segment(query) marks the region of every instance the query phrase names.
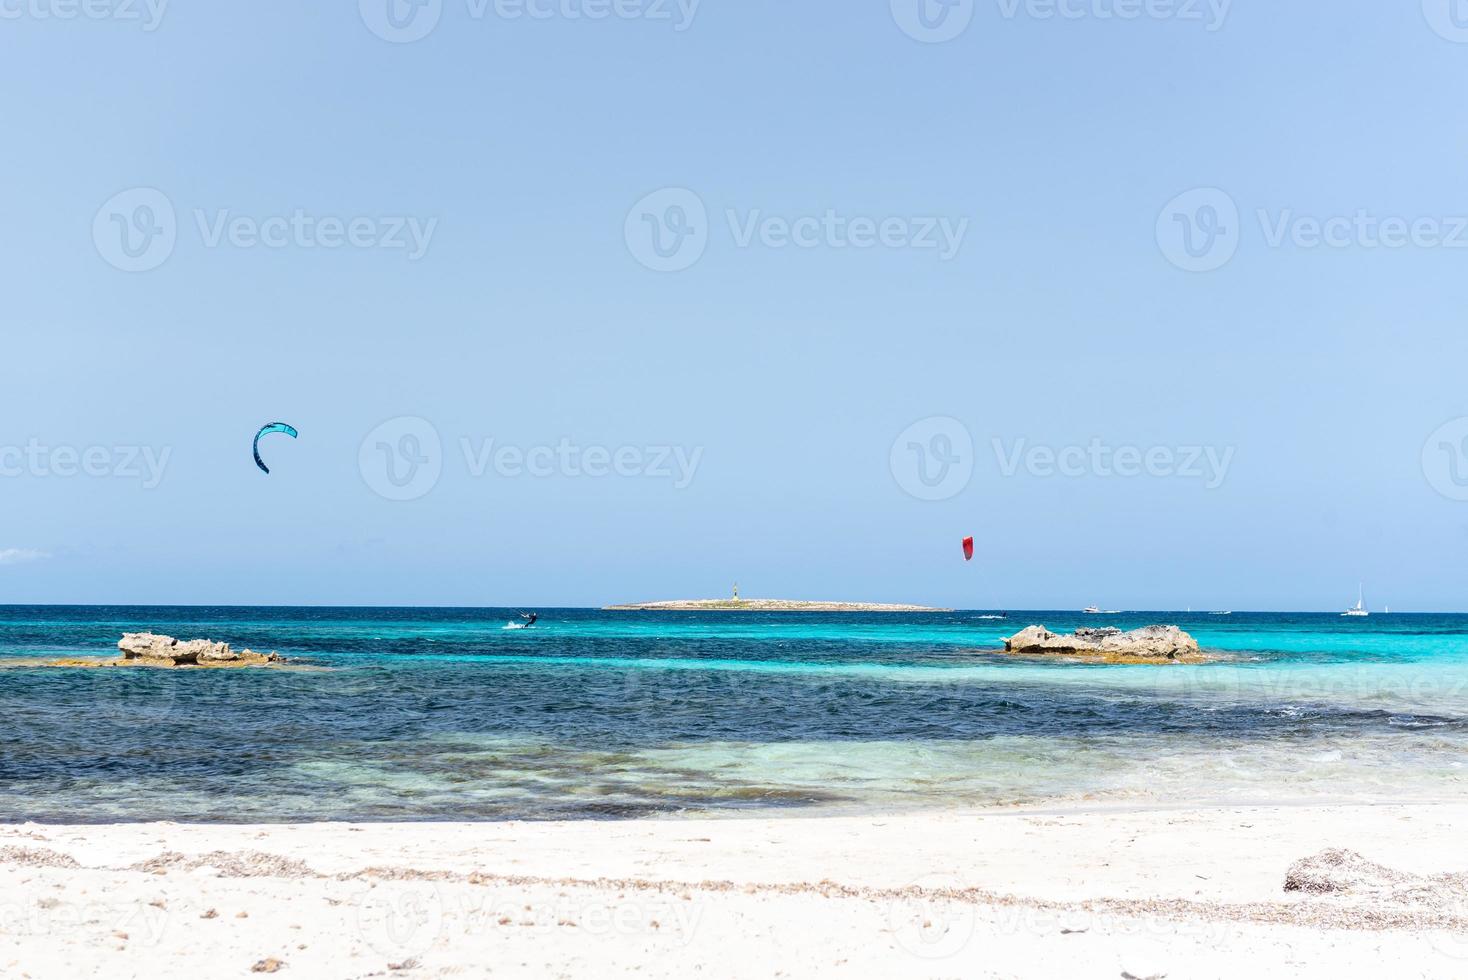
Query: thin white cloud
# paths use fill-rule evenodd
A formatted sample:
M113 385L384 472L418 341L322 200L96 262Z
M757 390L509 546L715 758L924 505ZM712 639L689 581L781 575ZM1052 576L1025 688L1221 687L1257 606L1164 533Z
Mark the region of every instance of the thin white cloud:
M50 557L48 553L30 549L8 548L10 549L0 549L0 565L18 564L33 561L42 560Z

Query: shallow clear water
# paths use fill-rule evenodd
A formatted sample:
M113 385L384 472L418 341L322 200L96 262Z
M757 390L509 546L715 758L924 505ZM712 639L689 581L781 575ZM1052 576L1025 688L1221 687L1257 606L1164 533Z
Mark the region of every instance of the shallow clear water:
M507 629L513 610L0 607L0 820L132 820L471 819L630 816L664 812L928 806L1106 799L1142 802L1331 799L1462 799L1468 786L1468 616L1389 615L1362 620L1329 615L1141 613L1102 617L1057 612L1017 613L1000 622L976 613L899 615L603 612L547 609L535 629ZM1199 666L1135 667L1022 663L996 654L998 638L1034 621L1055 628L1176 622L1228 660ZM322 671L98 671L20 666L39 657L110 654L122 632L141 629L275 651Z

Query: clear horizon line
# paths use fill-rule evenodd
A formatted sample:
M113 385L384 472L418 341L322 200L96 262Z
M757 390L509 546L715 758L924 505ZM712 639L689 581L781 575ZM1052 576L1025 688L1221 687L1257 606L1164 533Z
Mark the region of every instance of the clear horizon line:
M307 603L163 602L10 602L0 603L0 609L15 608L166 608L189 609L211 608L232 609L440 609L495 610L552 609L580 611L733 613L740 610L610 609L614 605L631 606L639 603L612 603L604 605L561 605L546 603L519 603L504 605L468 605L441 603L410 604L313 602ZM1083 608L1061 607L1040 608L1002 607L932 607L901 612L869 611L874 615L879 614L888 616L969 613L1003 613L1007 615L1029 613L1058 613L1107 616L1161 613L1191 615L1231 615L1272 614L1343 615L1340 609L1233 609L1227 610L1147 608L1108 610L1098 614L1086 613ZM1400 610L1393 612L1369 611L1371 615L1466 615L1468 611L1454 610ZM814 613L798 610L760 610L766 612L810 615ZM859 609L849 612L837 611L813 614L838 615L863 614ZM793 601L842 601L860 604L865 600L788 600ZM901 605L921 605L917 603L895 603ZM747 601L777 601L753 599Z

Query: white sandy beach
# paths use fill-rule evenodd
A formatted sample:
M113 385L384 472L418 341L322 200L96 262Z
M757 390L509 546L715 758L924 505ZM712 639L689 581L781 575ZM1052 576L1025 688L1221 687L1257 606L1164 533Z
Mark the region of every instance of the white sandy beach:
M8 825L0 829L0 977L244 977L264 971L299 977L694 977L1208 977L1317 976L1461 977L1468 974L1468 915L1461 884L1413 878L1468 870L1468 804L1402 804L1163 809L1016 810L901 815L542 823L190 826L165 823L92 826ZM1404 874L1392 894L1314 895L1283 889L1289 865L1326 848L1347 848Z

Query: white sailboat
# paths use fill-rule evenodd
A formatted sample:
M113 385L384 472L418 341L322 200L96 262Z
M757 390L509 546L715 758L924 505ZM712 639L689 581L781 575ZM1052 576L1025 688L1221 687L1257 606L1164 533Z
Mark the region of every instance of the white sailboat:
M1358 601L1356 605L1342 613L1341 615L1347 617L1365 617L1370 615L1364 604L1364 592L1362 584L1358 584Z

